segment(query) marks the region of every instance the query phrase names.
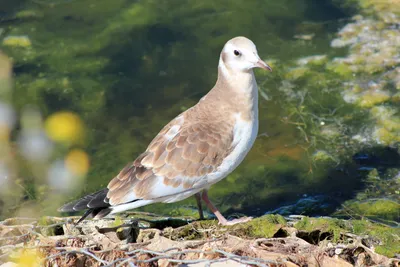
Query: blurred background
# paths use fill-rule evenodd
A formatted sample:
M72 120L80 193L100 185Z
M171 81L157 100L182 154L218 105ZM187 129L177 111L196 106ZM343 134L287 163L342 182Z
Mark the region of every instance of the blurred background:
M238 213L254 216L270 213L337 216L351 218L367 217L392 225L400 223L400 119L398 115L400 99L400 54L399 20L400 1L391 1L390 7L373 0L281 0L228 1L146 0L140 1L118 0L0 0L0 220L12 216L34 217L46 215L60 216L56 209L63 203L104 187L129 162L135 159L164 125L177 115L196 103L215 84L219 54L225 42L234 36L243 35L253 40L261 57L274 68L273 74L255 70L260 89L260 132L253 149L237 170L211 189L210 196L226 215ZM178 203L153 205L140 209L168 215L197 215L195 201L191 198Z

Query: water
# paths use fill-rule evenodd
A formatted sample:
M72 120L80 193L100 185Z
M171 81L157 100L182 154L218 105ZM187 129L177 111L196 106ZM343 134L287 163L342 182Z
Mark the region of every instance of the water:
M162 126L181 112L197 102L214 84L219 53L224 43L234 36L245 35L254 41L262 58L273 65L274 73L268 74L256 71L259 84L269 100L260 98L260 135L248 157L234 173L211 189L210 194L220 208L228 214L236 212L258 215L295 202L306 194L324 195L321 209L312 213L326 216L363 186L358 177L352 176L356 169L351 162L338 165L334 160L323 166L315 166L312 156L318 149L327 149L321 144L311 146L312 140L307 137L312 129L304 129L291 121L293 117L301 115L301 94L289 100L283 91L284 70L299 58L313 55L326 54L330 57L343 54L343 50L332 50L329 44L337 30L346 23L351 11L338 8L328 0L242 1L155 1L99 0L59 1L42 0L38 1L16 1L0 7L0 28L4 29L3 35L28 36L33 44L27 48L2 48L14 58L15 85L12 103L18 111L27 105L36 105L45 117L57 111L66 110L76 112L83 120L87 130L84 143L79 145L89 153L91 165L82 192L76 191L76 196L104 187L119 170L141 153ZM194 199L184 202L146 207L146 210L168 213L185 205L194 206ZM343 104L340 98L327 98L317 92L314 100L331 109ZM296 94L304 88L293 88ZM319 88L306 88L313 92Z

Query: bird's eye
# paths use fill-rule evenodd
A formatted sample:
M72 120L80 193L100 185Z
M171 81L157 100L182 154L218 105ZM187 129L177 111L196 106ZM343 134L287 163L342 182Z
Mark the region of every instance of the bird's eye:
M240 56L241 53L237 50L234 50L234 55L236 56Z

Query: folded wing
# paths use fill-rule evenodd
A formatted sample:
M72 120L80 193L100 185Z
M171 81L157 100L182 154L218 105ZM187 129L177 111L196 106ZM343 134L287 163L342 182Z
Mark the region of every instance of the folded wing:
M145 152L140 155L133 163L127 165L108 185L107 201L112 206L128 203L139 199L144 200L150 200L165 199L180 193L204 186L206 182L206 175L216 170L226 155L230 153L232 141L232 133L225 131L227 127L224 122L215 123L205 122L193 122L186 125L182 115L172 121L166 126L162 130L152 141Z

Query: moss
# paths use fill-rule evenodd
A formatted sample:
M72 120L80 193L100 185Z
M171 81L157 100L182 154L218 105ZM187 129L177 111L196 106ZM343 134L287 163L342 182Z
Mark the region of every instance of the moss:
M286 220L280 215L269 214L258 218L256 218L246 223L229 226L227 231L231 234L237 236L241 237L262 238L269 238L274 236L278 231L280 229L286 225Z
M380 241L378 241L375 247L375 251L380 254L384 255L388 257L393 257L400 252L400 245L399 247L400 239L400 229L386 226L381 224L373 223L367 220L351 220L352 229L351 229L353 233L362 236L366 236L374 238Z
M124 222L124 221L121 216L116 215L114 218L114 220L112 224L111 223L110 227L117 227L125 223Z
M332 235L333 242L347 242L342 234L349 233L353 233L360 236L372 238L378 240L376 248L376 252L377 252L389 257L394 257L395 254L400 252L400 248L398 245L400 241L400 228L394 228L384 225L373 223L367 220L343 220L332 218L316 218L304 217L301 221L297 222L294 226L296 229L309 232L319 230L322 232L330 232Z
M229 234L245 238L252 238L273 237L282 227L286 226L286 220L282 216L269 214L252 220L246 223L237 224L232 226L224 226L218 225L218 220L211 220L197 221L187 225L174 229L167 234L174 240L179 240L183 239L188 240L199 239L211 236L215 236Z
M302 231L313 232L311 231L329 232L332 236L332 240L335 242L339 242L337 241L341 238L341 234L344 232L346 221L341 220L333 218L325 218L323 217L319 218L315 218L305 217L300 221L298 222L293 226L297 229Z
M181 216L193 218L197 218L199 217L199 213L198 213L197 209L184 207L178 207L174 209L169 213L172 216L176 217L177 216Z
M173 240L189 240L200 239L204 237L207 233L207 231L203 231L201 230L206 230L211 231L211 228L215 230L218 224L217 221L213 220L208 220L204 221L198 221L191 224L185 225L171 231L170 230L169 237Z
M57 222L52 219L50 218L52 217L44 216L38 220L37 226L40 230L41 233L46 236L51 236L55 235L56 231L56 228L54 227L47 227L50 225L57 223Z

